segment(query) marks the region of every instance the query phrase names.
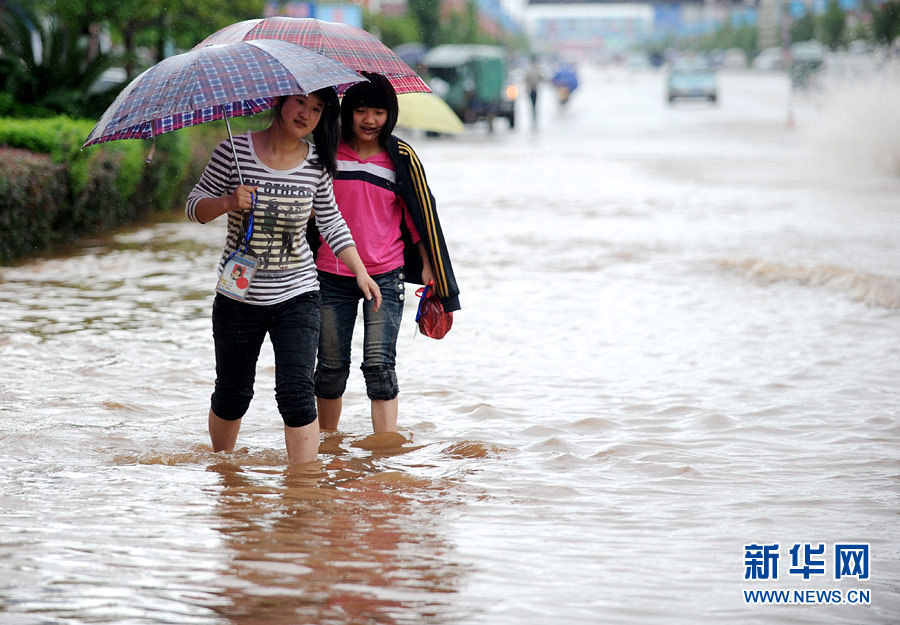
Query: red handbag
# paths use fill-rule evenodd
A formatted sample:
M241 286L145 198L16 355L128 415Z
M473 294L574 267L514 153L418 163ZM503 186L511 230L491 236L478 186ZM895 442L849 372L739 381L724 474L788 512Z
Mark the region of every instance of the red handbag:
M441 301L433 287L433 281L425 286L417 289L416 296L420 297L416 318L420 333L433 339L441 339L451 330L453 317L451 312L445 312Z

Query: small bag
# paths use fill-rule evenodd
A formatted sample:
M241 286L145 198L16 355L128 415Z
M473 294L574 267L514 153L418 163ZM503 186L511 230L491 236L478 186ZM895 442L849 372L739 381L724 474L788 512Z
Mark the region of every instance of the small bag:
M257 206L257 193L252 193L251 198L251 209L249 213L249 224L245 234L243 230L243 219L241 226L242 231L240 237L242 241L238 248L233 251L226 260L223 271L217 283L216 292L238 301L244 301L247 295L258 265L258 259L248 253L250 242L253 234L254 224L254 212Z
M416 321L420 333L433 339L441 339L451 330L453 317L451 312L445 312L442 303L433 288L433 281L427 285L416 290L416 295L421 298L419 304L416 316Z

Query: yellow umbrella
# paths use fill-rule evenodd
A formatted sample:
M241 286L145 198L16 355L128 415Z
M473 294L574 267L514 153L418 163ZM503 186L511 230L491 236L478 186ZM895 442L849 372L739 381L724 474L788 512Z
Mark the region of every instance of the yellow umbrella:
M406 128L423 130L449 134L459 134L465 131L462 121L442 99L433 93L407 93L398 95L399 112L397 126Z

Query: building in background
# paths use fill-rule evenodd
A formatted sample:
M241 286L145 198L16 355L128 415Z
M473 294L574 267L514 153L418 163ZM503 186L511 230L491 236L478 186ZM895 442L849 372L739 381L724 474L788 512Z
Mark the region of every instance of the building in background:
M791 21L808 14L818 15L826 11L830 0L475 0L432 0L440 3L445 19L451 12L466 13L473 2L480 29L499 40L506 34L525 33L535 51L557 55L576 61L610 61L636 48L646 48L650 44L697 37L712 33L727 24L736 28L759 27L757 45L761 49L777 45ZM342 3L271 0L266 7L266 15L287 15L297 17L310 17L362 26L363 12L395 17L406 15L409 0L357 0ZM849 13L865 11L866 0L839 0L840 7ZM887 0L871 0L876 6Z
M263 17L280 16L303 18L313 18L327 21L344 23L361 28L363 24L363 5L351 3L319 3L300 1L285 1L271 0L266 4ZM403 9L405 13L405 0Z
M524 15L525 30L529 38L540 50L580 61L587 60L603 62L620 57L628 51L656 41L699 36L712 32L725 22L756 24L756 0L657 0L652 2L628 0L525 0Z
M507 4L519 7L527 35L532 43L543 51L560 53L574 59L607 60L625 50L655 42L698 37L715 32L723 26L759 28L757 45L760 49L775 45L783 39L792 21L809 14L820 15L827 10L830 0L501 0ZM855 20L865 20L869 6L881 4L887 0L838 0L839 7Z
M351 24L362 28L363 12L391 17L402 17L408 13L408 0L358 0L351 2L316 2L289 0L270 0L265 7L264 16L282 15L292 17L306 17ZM474 2L479 27L488 34L499 38L506 34L521 32L521 22L509 12L507 0L432 0L441 3L442 12L445 16L452 12L464 13L468 11L470 2Z
M525 31L530 41L541 52L555 54L577 61L606 61L625 51L638 45L652 36L654 24L654 13L652 5L642 2L573 1L567 2L558 2L554 0L529 0L525 15Z

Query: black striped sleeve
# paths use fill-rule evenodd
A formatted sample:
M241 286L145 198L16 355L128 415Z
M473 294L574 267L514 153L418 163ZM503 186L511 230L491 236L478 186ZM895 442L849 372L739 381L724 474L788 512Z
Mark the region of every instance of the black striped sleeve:
M230 142L226 140L219 144L213 153L200 179L188 196L185 207L185 214L190 221L199 222L196 213L196 208L199 201L205 198L216 198L232 192L237 186L232 170L233 159Z
M355 245L351 234L337 206L334 196L332 177L324 171L318 183L313 206L317 226L323 238L332 250L335 255L347 248Z
M449 293L446 270L444 266L444 259L439 248L439 238L437 232L437 218L430 191L427 182L424 169L415 152L409 144L399 141L399 154L406 156L409 162L409 171L414 191L420 206L426 231L419 234L422 240L428 245L433 267L437 290L440 295Z

